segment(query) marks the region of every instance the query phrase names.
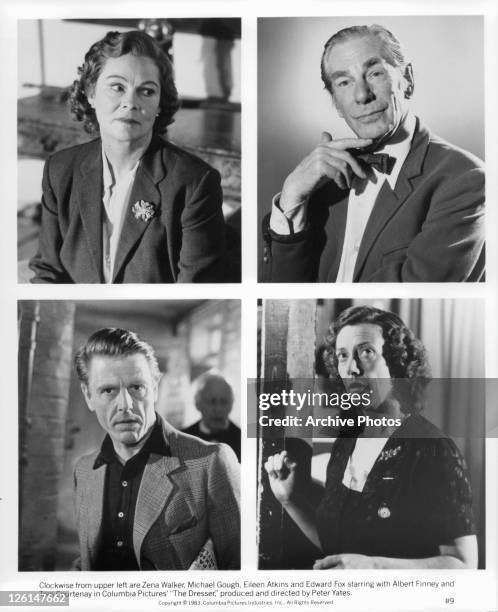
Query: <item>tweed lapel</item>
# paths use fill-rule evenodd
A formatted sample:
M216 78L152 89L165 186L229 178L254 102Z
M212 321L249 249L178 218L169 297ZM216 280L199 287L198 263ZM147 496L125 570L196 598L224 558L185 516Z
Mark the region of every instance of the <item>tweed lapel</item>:
M93 269L95 276L95 282L103 282L102 269L102 227L103 223L102 208L102 193L103 189L102 168L102 155L101 140L97 139L91 143L84 158L80 163L79 170L75 175L75 183L72 188L77 200L90 256L89 260L93 265Z
M136 558L140 565L142 543L148 532L168 503L173 495L179 490L174 478L174 474L187 468L178 457L169 457L155 454L151 454L147 463L143 474L136 505L133 534L133 544Z
M140 239L154 217L160 216L161 208L161 196L158 185L165 176L166 171L162 161L161 150L161 141L158 137L154 137L137 170L129 201L126 209L116 255L114 267L113 280L117 277L125 263L130 252ZM136 217L133 211L133 206L141 200L154 206L154 215L146 220Z
M103 514L104 486L105 482L106 466L103 465L97 469L90 468L86 482L86 489L83 494L81 500L82 505L80 523L81 524L80 531L81 542L83 551L87 551L89 556L89 567L93 567L93 560L97 551Z
M353 281L358 281L367 258L378 237L389 221L406 200L413 190L411 179L421 174L423 164L430 138L429 132L422 126L417 118L415 132L411 148L398 177L394 190L390 188L389 182L385 181L378 195L364 232L355 266Z

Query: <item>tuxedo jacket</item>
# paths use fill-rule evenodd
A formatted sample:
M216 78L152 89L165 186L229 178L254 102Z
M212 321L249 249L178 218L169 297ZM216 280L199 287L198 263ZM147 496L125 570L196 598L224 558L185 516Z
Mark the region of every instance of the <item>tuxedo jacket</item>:
M167 456L151 453L143 473L136 504L133 529L133 545L137 561L141 570L185 570L189 568L208 539L212 539L218 567L222 569L238 569L240 565L240 479L238 462L232 450L226 445L207 443L178 431L162 420L163 434L171 453ZM75 467L75 499L80 550L80 570L93 570L99 549L103 512L106 465L93 469L99 450L80 459Z
M113 283L217 282L223 280L225 251L225 229L222 211L222 195L219 173L201 160L155 135L138 167L124 219L116 255L113 276ZM35 274L32 283L103 283L103 208L102 146L100 138L88 143L57 152L47 160L43 174L42 222L38 252L29 264ZM152 205L154 214L146 220L136 216L132 206L142 200Z
M484 172L481 160L431 134L418 120L409 153L402 167L394 191L386 180L377 197L360 245L352 282L446 282L479 281L484 279ZM303 231L287 236L277 234L269 228L269 215L263 223L264 249L262 280L269 282L335 282L339 270L346 227L349 191L339 188L331 181L311 195L308 207L308 224Z

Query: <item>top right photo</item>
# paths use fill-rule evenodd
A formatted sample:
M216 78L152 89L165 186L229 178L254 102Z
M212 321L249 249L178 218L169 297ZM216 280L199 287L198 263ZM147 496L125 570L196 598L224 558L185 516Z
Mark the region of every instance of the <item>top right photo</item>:
M481 282L485 280L484 65L484 22L482 16L411 16L358 17L258 19L258 211L260 230L258 281L295 283L360 282Z

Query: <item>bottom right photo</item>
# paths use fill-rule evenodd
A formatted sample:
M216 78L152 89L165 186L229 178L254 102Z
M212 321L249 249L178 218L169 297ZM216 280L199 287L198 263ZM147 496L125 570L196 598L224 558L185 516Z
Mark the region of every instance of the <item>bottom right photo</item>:
M249 434L258 437L258 569L485 569L485 372L484 301L473 299L342 299L263 300L258 303L258 377L255 383L255 401L249 404Z

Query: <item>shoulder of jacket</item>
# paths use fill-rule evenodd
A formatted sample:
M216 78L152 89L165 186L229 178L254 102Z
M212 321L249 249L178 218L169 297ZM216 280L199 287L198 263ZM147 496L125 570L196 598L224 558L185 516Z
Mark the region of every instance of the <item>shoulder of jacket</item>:
M191 434L178 431L176 436L174 445L176 454L183 460L195 459L199 459L210 456L214 453L218 452L220 444L218 443L205 441Z
M98 138L83 144L75 145L71 147L57 151L47 158L46 167L50 169L50 175L60 176L78 167L80 163L90 155L94 156L99 149L102 141Z
M52 163L61 163L65 160L73 159L87 154L93 151L95 148L100 146L100 138L96 138L87 142L59 150L51 154L47 159Z
M162 152L163 158L167 165L174 163L176 169L192 175L195 175L200 177L209 172L217 172L211 165L196 155L183 149L167 140L162 139Z
M433 440L437 441L443 439L448 439L447 435L442 431L422 414L418 412L415 412L408 416L400 429L396 431L395 436L396 437L411 439L416 439Z
M421 442L417 444L419 456L440 461L444 459L461 459L461 453L452 438L447 435L431 422L421 415L415 415L413 424L410 428L409 436L413 439Z
M75 465L75 474L80 474L89 472L93 467L95 460L99 453L98 449L89 453L78 458Z
M484 170L484 162L475 155L466 150L451 143L429 131L429 139L427 155L427 159L447 165L455 174L459 172L470 170Z
M208 460L213 459L218 456L224 456L227 450L232 451L226 444L215 442L208 442L188 433L182 432L174 428L170 424L165 424L162 429L165 433L165 437L173 455L177 456L181 461L200 460L204 459Z

